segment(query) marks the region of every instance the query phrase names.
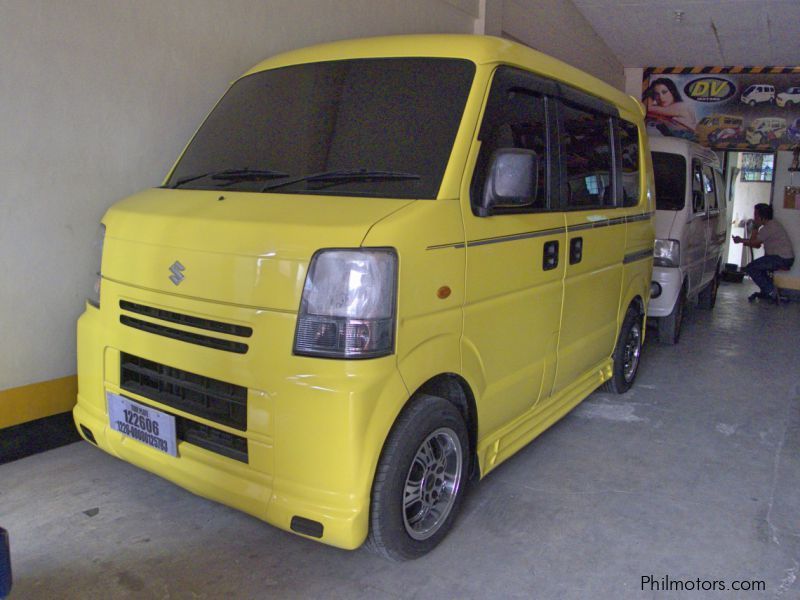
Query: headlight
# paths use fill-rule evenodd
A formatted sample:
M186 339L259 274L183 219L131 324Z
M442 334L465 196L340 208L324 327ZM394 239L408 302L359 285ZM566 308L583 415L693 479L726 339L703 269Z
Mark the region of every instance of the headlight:
M654 247L654 265L666 267L678 267L680 264L680 245L678 240L668 240L656 239Z
M394 341L397 274L397 255L393 249L370 249L336 250L320 250L312 259L306 279L298 317L294 346L294 354L338 358L373 358L390 354L394 351Z
M102 259L102 254L105 232L105 225L101 223L99 226L97 236L93 248L98 258L98 266L92 292L88 295L87 300L89 303L98 308L100 307L101 267Z

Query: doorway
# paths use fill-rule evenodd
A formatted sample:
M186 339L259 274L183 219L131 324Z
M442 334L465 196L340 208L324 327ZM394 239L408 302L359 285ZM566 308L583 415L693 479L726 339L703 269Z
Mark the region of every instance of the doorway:
M759 203L771 204L774 180L775 152L730 151L725 154L725 169L728 203L728 214L731 224L730 236L737 235L744 238L749 238L752 232L753 225L752 221L754 206ZM729 242L726 264L733 265L739 270L753 259L763 255L763 249L753 249Z

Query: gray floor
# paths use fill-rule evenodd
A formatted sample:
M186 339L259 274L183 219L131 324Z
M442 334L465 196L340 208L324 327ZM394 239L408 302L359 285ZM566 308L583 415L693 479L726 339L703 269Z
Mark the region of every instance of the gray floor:
M472 489L453 533L432 555L415 562L396 565L361 551L344 552L284 533L238 512L200 498L107 455L82 442L0 466L0 524L10 530L14 577L11 599L34 598L504 598L662 598L737 597L800 598L800 350L800 303L774 307L745 301L751 284L725 284L712 314L695 308L688 313L680 345L669 348L648 340L637 385L623 397L596 392L571 414ZM699 582L764 580L767 592L655 592L641 587L642 577Z

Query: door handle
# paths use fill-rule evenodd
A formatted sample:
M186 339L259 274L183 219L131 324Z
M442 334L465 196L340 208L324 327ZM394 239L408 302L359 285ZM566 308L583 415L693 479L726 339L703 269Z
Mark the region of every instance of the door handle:
M570 240L570 253L569 264L574 264L578 263L582 260L582 256L583 242L582 237L577 237Z
M558 267L559 247L559 242L556 240L545 242L543 252L543 270L545 271L554 269Z

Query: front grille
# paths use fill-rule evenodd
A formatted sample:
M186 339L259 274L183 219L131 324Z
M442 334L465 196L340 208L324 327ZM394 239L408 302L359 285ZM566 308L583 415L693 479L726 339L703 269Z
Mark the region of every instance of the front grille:
M123 300L119 302L120 308L126 311L173 323L180 324L209 331L247 338L252 336L253 330L249 327L226 323L218 321L186 315Z
M248 464L248 451L246 438L215 429L176 415L176 438L216 453Z
M248 351L248 345L243 343L221 339L176 329L158 324L133 318L126 315L120 315L120 323L127 326L149 333L207 347L225 351L243 354Z
M247 430L247 388L178 369L121 352L120 385L123 389L194 415L243 431Z

